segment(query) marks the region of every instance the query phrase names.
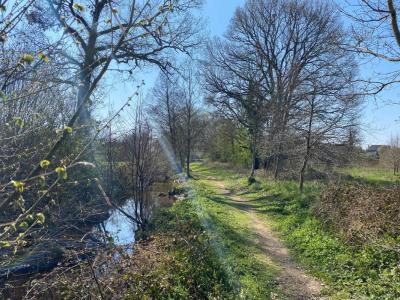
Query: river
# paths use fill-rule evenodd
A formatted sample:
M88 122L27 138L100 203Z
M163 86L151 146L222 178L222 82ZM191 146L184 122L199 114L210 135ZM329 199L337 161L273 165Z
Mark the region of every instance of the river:
M109 218L104 222L105 228L109 236L113 238L115 244L120 245L126 245L135 242L135 232L138 228L136 224L122 213L117 210L113 210ZM173 203L173 199L167 195L172 188L172 184L168 182L162 183L157 183L152 186L151 190L149 190L146 196L151 201L152 205L150 209L153 211L157 208L165 208L170 207ZM135 209L133 199L128 199L122 207L121 207L124 211L133 216Z
M63 254L66 249L73 248L75 244L82 245L81 235L70 234L65 240L57 240L39 244L25 250L23 257L19 256L13 258L3 264L0 264L0 291L4 287L4 283L12 281L14 287L9 290L12 296L24 291L23 285L30 277L53 269L58 263L64 259ZM128 245L135 242L135 232L137 228L136 224L130 219L117 210L112 210L109 217L103 224L108 236L112 237L115 245ZM146 196L151 203L150 210L150 217L155 208L163 208L170 207L174 201L172 197L169 197L169 192L172 188L172 184L168 182L164 183L156 183L148 192ZM128 214L134 215L134 203L132 199L127 199L121 208ZM101 245L94 241L90 242L90 238L82 244L84 248L88 247L89 253ZM88 227L88 237L90 232L94 233L94 237L99 234L98 226L94 226L92 230Z

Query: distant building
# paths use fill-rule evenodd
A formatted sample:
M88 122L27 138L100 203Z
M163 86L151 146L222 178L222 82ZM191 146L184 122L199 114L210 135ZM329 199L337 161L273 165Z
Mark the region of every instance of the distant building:
M369 145L367 149L366 148L366 153L368 157L379 159L379 154L381 150L390 146L384 145Z

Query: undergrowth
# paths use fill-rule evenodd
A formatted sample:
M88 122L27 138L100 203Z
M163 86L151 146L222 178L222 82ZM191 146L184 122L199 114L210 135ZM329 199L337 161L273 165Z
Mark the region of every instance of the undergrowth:
M88 260L68 270L66 266L59 266L44 278L31 282L31 296L42 299L228 299L233 298L234 290L225 270L224 270L207 234L205 233L191 201L184 200L176 203L172 208L158 211L153 218L149 231L141 235L150 237L136 243L131 251L122 247L113 248L98 254L94 261Z

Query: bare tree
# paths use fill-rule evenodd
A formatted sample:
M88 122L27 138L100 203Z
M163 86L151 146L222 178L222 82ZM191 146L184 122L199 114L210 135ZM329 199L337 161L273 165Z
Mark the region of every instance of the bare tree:
M176 72L172 70L167 74L162 73L157 81L152 94L154 102L150 104L150 114L161 135L167 137L167 141L171 144L175 158L179 158L179 164L180 170L184 167L187 177L190 177L190 162L192 158L193 151L196 147L204 127L204 119L200 110L199 101L200 95L199 76L194 61L185 61L180 66L181 72Z
M251 86L255 83L258 96L253 109L257 114L257 123L265 125L268 132L266 136L267 156L275 159L274 178L278 177L280 162L290 137L289 132L298 106L304 99L304 95L310 90L309 82L316 77L333 66L329 60L339 59L344 62L345 51L340 49L343 38L343 32L334 9L329 5L316 1L248 0L243 8L238 8L223 41L216 41L209 46L209 57L205 74L208 90L215 96L210 98L217 106L228 110L236 119L241 117L239 111L246 110L245 104L253 97L248 97Z
M305 176L305 172L311 159L315 162L322 161L335 163L335 157L340 156L349 155L348 150L348 133L350 129L357 126L358 117L359 99L355 94L352 83L352 72L351 65L342 65L337 76L327 76L323 82L319 82L310 87L311 90L309 96L300 104L295 124L296 131L299 131L299 137L305 141L300 143L300 148L298 153L302 158L299 174L299 188L303 191ZM350 73L343 72L346 68ZM333 65L331 71L335 68Z
M79 107L89 97L105 74L113 65L121 66L120 71L130 71L145 64L155 64L164 69L169 63L168 56L169 50L186 52L198 43L195 37L197 32L196 23L187 10L198 5L200 1L194 0L177 1L173 0L159 0L125 1L113 2L108 0L88 1L77 3L70 1L47 0L47 6L43 4L44 9L48 8L55 19L51 25L65 30L64 41L51 51L64 57L71 68L76 70L78 82L77 101ZM89 118L89 111L87 105L82 105L80 116L82 120ZM71 50L65 49L67 44Z
M396 70L396 66L400 61L400 32L398 20L399 3L395 0L361 0L349 1L345 0L345 5L341 6L341 11L350 19L352 26L352 32L353 42L348 45L349 50L356 52L366 59L374 58L388 62L392 66L388 72L375 72L371 77L363 80L365 85L363 90L365 94L376 95L387 87L400 82L400 71Z
M183 100L181 111L181 128L180 132L182 136L183 144L183 148L185 152L185 169L187 178L191 177L190 170L190 161L197 142L203 128L203 121L201 117L199 108L198 106L200 94L199 87L199 75L194 66L194 61L186 61L182 66L183 71L181 76L180 85L180 89Z
M0 44L5 43L9 37L10 33L12 33L21 21L26 15L30 7L34 4L35 0L28 0L16 1L4 0L0 2L0 14L1 12L0 21Z
M219 40L215 40L208 45L208 59L205 64L203 74L209 95L207 99L208 103L217 108L219 112L227 118L237 121L246 129L249 135L249 148L252 156L251 169L249 178L254 177L255 164L257 153L257 146L262 128L267 116L266 107L267 107L265 98L261 93L257 78L257 70L251 67L247 61L243 56L240 61L237 57L238 53L236 47L228 43L225 43Z
M167 73L161 72L152 91L152 101L149 108L149 114L152 119L159 130L161 135L166 138L172 149L173 155L172 159L176 162L177 161L178 168L177 172L180 173L183 167L184 157L180 135L180 112L182 108L182 96L179 91L179 81L178 74L172 71Z
M144 230L149 220L153 204L152 199L148 196L148 192L151 186L160 178L163 173L161 148L153 133L149 123L146 119L141 101L139 102L134 113L130 118L133 124L133 128L127 133L122 142L123 146L121 154L119 158L125 165L121 170L120 178L128 191L127 194L132 198L128 201L133 201L133 220Z
M395 175L399 173L400 163L400 136L398 135L394 136L392 136L390 140L390 154L393 170L393 174Z

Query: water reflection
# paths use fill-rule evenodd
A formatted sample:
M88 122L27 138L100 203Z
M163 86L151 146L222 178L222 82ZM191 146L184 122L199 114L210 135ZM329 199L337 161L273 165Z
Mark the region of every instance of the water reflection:
M137 225L131 220L124 215L118 210L114 210L111 214L110 218L106 220L104 224L105 228L108 233L114 240L115 244L122 245L130 244L135 242L135 232L137 229ZM127 200L126 204L121 208L130 215L134 215L133 201Z
M127 245L135 242L135 231L139 228L133 221L117 210L113 210L109 218L104 222L105 228L109 235L114 239L114 243L118 245ZM166 182L162 183L157 183L152 186L151 190L146 193L147 199L150 203L149 207L150 211L149 216L155 208L165 208L171 206L173 202L173 199L167 195L173 186L170 182ZM133 199L128 199L125 204L120 208L133 217L135 208Z

